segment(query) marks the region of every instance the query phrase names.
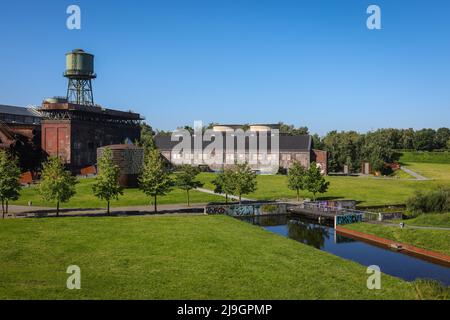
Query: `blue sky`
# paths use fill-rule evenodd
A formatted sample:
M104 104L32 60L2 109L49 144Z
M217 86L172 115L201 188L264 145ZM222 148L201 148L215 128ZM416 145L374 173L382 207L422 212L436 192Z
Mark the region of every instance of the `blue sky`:
M140 112L154 128L171 129L200 120L205 122L238 123L275 123L281 121L299 126L308 126L312 132L323 134L331 130L353 130L365 131L383 127L414 128L450 126L450 1L442 0L416 1L344 0L278 1L256 0L109 1L101 0L6 1L0 3L0 104L22 105L39 104L46 97L65 94L67 83L63 77L65 53L77 47L95 54L97 78L93 83L95 102L107 107ZM366 9L371 4L380 5L382 12L382 30L367 30L366 25ZM66 29L66 8L71 4L80 5L82 12L82 30Z

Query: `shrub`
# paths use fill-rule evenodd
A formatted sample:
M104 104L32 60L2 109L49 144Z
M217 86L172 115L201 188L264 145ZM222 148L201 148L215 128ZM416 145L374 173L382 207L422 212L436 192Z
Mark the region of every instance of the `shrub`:
M421 191L417 191L412 197L408 199L406 204L408 211L414 214L429 213L442 213L450 211L450 189L444 188L440 188L438 189L425 192Z

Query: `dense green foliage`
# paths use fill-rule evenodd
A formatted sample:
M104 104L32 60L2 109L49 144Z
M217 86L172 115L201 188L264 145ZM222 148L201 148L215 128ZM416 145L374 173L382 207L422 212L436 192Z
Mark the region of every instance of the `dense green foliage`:
M214 192L218 194L225 194L226 198L226 203L228 203L228 197L229 195L234 193L234 185L233 170L226 168L224 170L216 174L215 178L210 182L214 185Z
M13 201L18 199L20 192L21 186L19 182L20 174L20 170L18 166L17 160L12 158L5 150L0 150L0 195L2 210L2 215L3 219L8 211L8 205L9 201Z
M408 199L406 203L408 211L413 214L416 215L423 213L442 213L450 211L450 189L442 187L434 190L422 191L418 189L412 197Z
M112 153L109 148L105 148L102 155L98 160L98 174L95 179L95 183L92 189L95 196L102 200L107 200L107 212L109 215L110 209L110 204L111 200L115 199L117 200L119 196L123 194L123 188L120 186L118 181L120 173L120 170L118 166L114 164L112 157Z
M240 164L235 164L233 169L232 178L232 182L234 194L239 197L239 203L241 203L242 196L254 192L257 188L257 184L256 173L251 170L250 166L246 163L242 163Z
M204 184L196 179L200 172L199 167L194 167L190 165L183 165L178 168L175 179L175 183L177 187L185 191L187 196L187 205L190 206L190 196L189 192L194 189L202 187Z
M51 157L44 163L41 175L41 179L38 190L43 200L49 202L56 202L56 214L59 215L60 203L68 202L75 194L75 187L77 180L69 171L65 170L63 163L58 157Z
M155 149L155 145L154 138L155 133L150 125L146 124L147 123L142 123L141 126L140 139L141 140L137 141L137 145L143 148L145 152L149 152L151 150Z
M154 204L154 211L157 212L157 197L162 196L168 194L172 190L173 182L171 178L169 173L165 167L162 159L158 150L154 149L152 150L148 150L145 154L143 170L139 178L139 188L148 196L152 197Z
M289 189L296 191L297 197L297 201L301 200L300 199L300 191L306 189L305 182L306 171L304 167L297 161L295 161L289 169L287 178L288 180L288 185Z
M352 131L343 132L331 131L326 136L321 139L314 139L316 149L320 147L329 152L329 172L342 172L345 165L349 166L350 172L359 172L362 162L370 162L374 170L382 172L384 174L390 174L390 168L384 165L398 160L398 154L394 151L402 149L421 151L443 150L447 148L450 137L450 129L446 128L441 128L437 130L429 129L424 129L416 131L412 129L381 129L363 134Z
M4 219L0 223L0 299L412 299L416 298L414 287L411 283L383 274L381 290L367 290L367 268L363 266L269 232L259 227L224 216L155 216L151 217L97 218L92 217L56 219ZM70 290L66 289L67 267L75 264L81 268L81 290Z
M320 169L315 162L311 163L311 164L304 177L304 186L306 190L313 194L313 200L316 201L316 194L320 193L321 194L327 192L330 182L326 181L325 177L321 173Z

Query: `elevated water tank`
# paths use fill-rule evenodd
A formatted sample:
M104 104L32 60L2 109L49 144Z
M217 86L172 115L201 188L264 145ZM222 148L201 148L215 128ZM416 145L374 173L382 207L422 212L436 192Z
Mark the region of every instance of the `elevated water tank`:
M94 79L96 76L94 72L94 55L88 53L80 49L76 49L71 52L66 54L66 68L64 76L68 78L81 79L83 78L88 79Z
M99 159L103 154L105 149L107 148L111 150L113 162L119 167L120 171L119 184L124 187L138 187L138 179L139 175L142 171L144 157L144 153L143 148L138 147L133 145L123 144L119 144L117 145L112 145L101 147L97 149L97 164Z

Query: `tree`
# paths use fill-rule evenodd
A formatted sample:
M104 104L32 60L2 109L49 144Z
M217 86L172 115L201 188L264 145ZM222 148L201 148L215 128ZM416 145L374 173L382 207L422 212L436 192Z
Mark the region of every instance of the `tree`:
M152 127L145 123L142 123L141 126L140 140L136 143L141 147L144 148L145 152L155 149L155 143L153 137L155 133L152 128Z
M71 175L71 173L65 169L61 159L55 157L51 157L44 163L41 175L41 181L38 187L39 192L44 201L52 202L56 200L56 215L59 216L60 203L68 202L76 193L75 188L77 181L75 177Z
M313 199L315 202L316 198L316 194L319 193L323 193L327 192L330 183L326 181L322 174L321 175L320 169L314 161L312 164L311 162L310 168L306 171L305 180L305 187L309 192L313 193Z
M296 191L297 195L297 201L301 200L300 199L300 190L304 190L305 188L305 181L306 171L304 167L297 161L296 160L290 168L289 167L288 176L288 185L289 189Z
M450 138L447 142L447 149L449 149L450 151Z
M2 209L2 217L5 218L5 213L8 213L8 202L11 200L17 200L19 196L21 186L19 181L20 175L20 170L17 163L17 160L10 157L6 151L0 149L0 194Z
M153 198L154 204L154 212L157 213L157 197L165 195L172 190L173 182L170 177L169 172L165 169L163 161L157 149L154 149L145 154L143 170L142 174L139 178L139 186L142 191L147 195Z
M118 200L119 196L123 194L123 188L119 185L118 181L120 173L120 170L118 166L114 164L112 157L112 151L108 148L104 148L103 154L99 157L98 162L98 174L96 178L95 184L93 186L93 192L95 196L102 200L107 200L107 214L111 213L110 212L110 201L113 199Z
M179 171L176 175L175 183L177 187L181 189L186 191L187 195L187 205L190 206L190 196L189 194L190 190L204 186L202 182L196 180L197 176L200 172L199 168L186 164L181 166Z
M233 194L234 190L233 171L230 169L224 169L223 171L217 174L215 178L212 182L215 187L214 192L220 194L225 194L226 198L226 203L228 203L228 196L229 194Z
M234 182L233 184L234 194L239 197L239 204L241 201L242 195L248 194L255 191L257 187L256 173L252 171L247 163L240 164L236 164L233 170L233 174L232 178Z

